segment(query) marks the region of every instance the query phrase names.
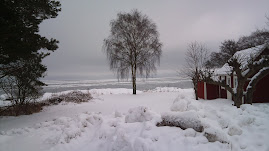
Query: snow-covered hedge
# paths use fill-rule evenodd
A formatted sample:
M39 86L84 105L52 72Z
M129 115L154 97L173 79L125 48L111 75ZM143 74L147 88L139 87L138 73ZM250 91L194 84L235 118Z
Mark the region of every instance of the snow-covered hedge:
M84 93L80 91L71 91L71 92L60 94L52 94L52 96L46 100L44 101L50 104L57 104L63 101L66 102L72 102L76 103L87 102L92 99L93 99L93 98L90 92Z
M204 128L203 127L201 121L200 121L196 112L188 111L180 113L178 112L169 112L163 113L161 117L162 117L162 122L158 123L157 126L170 126L179 127L184 130L188 128L192 128L196 131L198 132L202 132Z

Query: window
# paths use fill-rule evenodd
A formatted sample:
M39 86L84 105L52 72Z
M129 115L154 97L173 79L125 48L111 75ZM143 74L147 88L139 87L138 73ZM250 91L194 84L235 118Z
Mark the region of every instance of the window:
M225 76L222 76L220 77L221 81L225 81ZM221 89L225 89L225 88L221 86Z
M227 85L231 86L231 78L229 77L227 77Z
M234 77L234 88L237 88L238 84L238 80L237 77Z

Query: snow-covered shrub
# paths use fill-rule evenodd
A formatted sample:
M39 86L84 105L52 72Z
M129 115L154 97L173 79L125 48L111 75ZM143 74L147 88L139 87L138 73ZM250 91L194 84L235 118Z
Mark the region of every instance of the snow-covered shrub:
M10 106L6 106L0 107L0 116L14 116L25 115L29 115L31 114L40 112L46 104L42 102L27 102L29 103L21 104L17 104Z
M210 127L212 128L209 128L205 129L205 131L204 135L208 140L209 142L213 142L218 141L222 143L228 143L228 140L226 134L221 130L219 130L215 128Z
M159 120L157 119L161 117L160 116L153 112L147 107L141 106L140 106L133 108L129 109L129 110L125 118L125 122L128 123L141 122L150 121L154 119Z
M84 93L80 91L74 91L64 94L54 94L47 100L44 101L50 104L57 104L63 101L66 102L72 102L76 103L87 102L93 98L91 94L91 93L87 92L89 93Z
M183 112L187 110L189 102L187 101L184 95L180 95L174 100L173 104L170 109L172 110L170 111L176 111Z
M174 100L173 104L170 109L172 110L170 111L176 111L181 112L193 110L196 111L201 108L201 106L200 102L197 101L191 98L186 97L185 94L181 94Z
M122 115L119 111L115 111L114 116L116 117L114 118L122 117Z
M188 128L192 128L196 131L198 132L202 132L204 128L203 127L200 120L199 119L197 113L192 111L187 111L185 112L171 112L163 113L162 116L162 122L158 123L157 126L170 126L179 127L184 130Z
M228 133L230 136L237 135L241 135L242 134L242 130L237 126L231 126L230 128L229 126Z

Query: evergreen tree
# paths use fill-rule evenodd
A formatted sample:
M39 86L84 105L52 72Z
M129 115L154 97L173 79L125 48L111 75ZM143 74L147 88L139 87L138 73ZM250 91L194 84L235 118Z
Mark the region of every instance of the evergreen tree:
M39 93L40 88L45 84L39 80L43 76L47 68L42 63L42 59L58 48L56 39L48 39L39 35L39 24L44 20L51 18L55 18L60 10L60 2L53 0L1 0L0 5L0 73L1 85L6 91L8 87L10 92L13 92L17 99L24 101L28 96ZM12 87L6 86L11 84Z

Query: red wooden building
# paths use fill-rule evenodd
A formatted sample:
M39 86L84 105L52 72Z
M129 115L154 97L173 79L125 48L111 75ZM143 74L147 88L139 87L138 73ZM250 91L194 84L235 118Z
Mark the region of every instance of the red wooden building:
M232 96L230 92L226 90L222 87L218 85L209 84L205 82L201 81L198 84L198 97L203 99L207 99L209 100L219 98L231 99L232 101ZM235 53L233 57L237 57L239 56L245 58L241 60L244 60L242 68L244 69L244 71L248 69L243 65L247 65L247 63L249 59L254 57L254 59L259 60L261 56L265 55L269 55L269 46L265 44L259 46L239 51ZM264 78L260 80L256 86L256 89L253 95L253 98L252 102L255 103L269 102L269 74L264 77ZM221 68L216 70L216 76L219 80L223 80L229 85L233 88L237 88L237 78L235 74L231 75L231 71L227 63ZM247 86L250 79L249 80L245 85L245 91ZM244 101L244 99L241 100Z

